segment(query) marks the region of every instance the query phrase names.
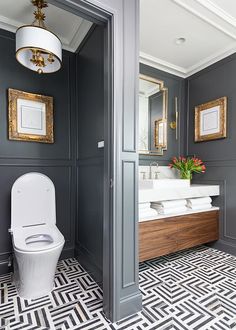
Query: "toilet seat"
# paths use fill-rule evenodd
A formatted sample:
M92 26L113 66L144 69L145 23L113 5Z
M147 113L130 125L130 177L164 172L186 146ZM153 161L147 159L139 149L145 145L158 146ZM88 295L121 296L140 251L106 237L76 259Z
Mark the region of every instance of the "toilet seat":
M13 240L14 248L20 251L29 252L37 252L50 250L64 243L65 241L63 236L60 232L56 225L40 224L39 225L19 227L13 228Z

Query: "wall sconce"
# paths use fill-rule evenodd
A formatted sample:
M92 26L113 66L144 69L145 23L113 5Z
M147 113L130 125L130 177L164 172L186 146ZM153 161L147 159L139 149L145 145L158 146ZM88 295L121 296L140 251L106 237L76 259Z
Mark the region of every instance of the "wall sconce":
M178 110L178 99L179 98L175 97L175 121L171 121L170 124L169 123L171 129L176 130L176 140L178 140L178 119L179 115Z

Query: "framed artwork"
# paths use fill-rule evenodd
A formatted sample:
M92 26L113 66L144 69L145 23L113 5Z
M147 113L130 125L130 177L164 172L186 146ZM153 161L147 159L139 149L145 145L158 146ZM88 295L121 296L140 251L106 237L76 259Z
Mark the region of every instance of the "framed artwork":
M8 110L9 120L9 139L11 140L30 141L46 143L54 143L53 128L53 98L49 96L45 96L21 91L13 89L8 89L8 96L9 106Z
M227 135L227 97L222 97L220 98L195 107L195 142L199 142L220 139L225 138Z
M157 148L161 148L165 149L167 146L166 129L166 121L162 119L160 119L155 121L155 138L154 136L155 142L155 147Z

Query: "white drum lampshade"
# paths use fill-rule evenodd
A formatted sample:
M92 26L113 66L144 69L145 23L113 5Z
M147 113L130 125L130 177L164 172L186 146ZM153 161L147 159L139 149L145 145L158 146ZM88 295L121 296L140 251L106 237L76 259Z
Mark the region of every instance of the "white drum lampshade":
M45 17L44 13L41 11L43 7L46 7L47 5L46 1L40 0L33 0L32 3L38 7L37 12L34 13L36 19L32 25L28 25L22 26L16 30L16 57L19 63L28 68L39 73L50 73L58 71L61 67L62 59L62 47L60 39L53 33L46 29L43 22Z

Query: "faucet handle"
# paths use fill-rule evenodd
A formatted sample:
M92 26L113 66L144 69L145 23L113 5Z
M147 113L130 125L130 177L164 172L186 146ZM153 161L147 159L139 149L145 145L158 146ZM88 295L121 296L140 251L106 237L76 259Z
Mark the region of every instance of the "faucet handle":
M146 172L140 172L142 175L142 179L145 180L146 178Z
M161 172L157 171L155 173L155 179L158 179L158 174Z

